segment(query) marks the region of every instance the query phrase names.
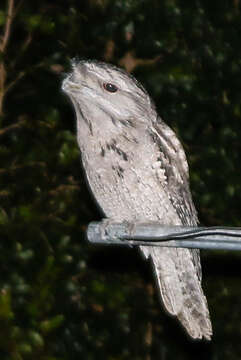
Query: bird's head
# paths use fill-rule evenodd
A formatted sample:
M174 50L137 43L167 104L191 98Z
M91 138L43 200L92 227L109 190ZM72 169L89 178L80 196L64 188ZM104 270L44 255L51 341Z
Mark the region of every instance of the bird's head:
M67 76L63 82L62 89L69 96L73 103L77 114L78 128L84 123L88 125L89 131L95 131L99 134L108 128L108 131L112 133L119 133L128 126L137 128L140 126L148 126L156 115L155 108L147 92L137 80L125 71L110 64L99 62L94 60L80 61L72 60L72 72Z

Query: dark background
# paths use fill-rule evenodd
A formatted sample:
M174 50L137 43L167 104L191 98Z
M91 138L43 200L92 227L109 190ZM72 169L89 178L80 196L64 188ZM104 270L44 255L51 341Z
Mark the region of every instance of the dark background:
M140 80L152 96L162 117L176 132L184 145L190 167L192 193L202 223L208 226L217 225L241 226L241 200L240 140L241 132L241 32L240 1L132 0L65 0L1 1L0 19L0 233L0 358L18 360L26 359L45 360L88 359L118 360L183 359L241 359L241 261L239 253L202 251L203 286L208 299L214 330L212 343L190 341L177 321L166 315L160 304L149 264L145 263L136 249L89 246L85 239L84 232L89 222L101 218L85 184L75 137L75 121L73 109L60 89L64 73L70 69L69 59L73 57L99 59L123 66Z

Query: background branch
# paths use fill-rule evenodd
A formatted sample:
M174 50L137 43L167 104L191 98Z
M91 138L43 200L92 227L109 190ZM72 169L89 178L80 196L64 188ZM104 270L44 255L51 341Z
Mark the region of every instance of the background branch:
M0 51L3 53L5 50L7 46L10 36L12 20L13 20L14 6L14 0L8 0L7 7L7 17L4 29L4 32L0 46Z

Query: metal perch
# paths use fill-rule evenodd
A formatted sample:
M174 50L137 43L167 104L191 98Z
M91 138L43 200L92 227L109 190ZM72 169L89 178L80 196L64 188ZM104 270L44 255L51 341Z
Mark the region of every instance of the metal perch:
M157 223L138 223L134 224L125 222L123 223L115 223L108 219L104 219L103 221L90 223L87 230L87 238L89 242L94 243L133 246L141 245L150 246L168 247L189 248L209 249L222 250L241 250L241 228L227 227L208 227L186 226L163 226Z

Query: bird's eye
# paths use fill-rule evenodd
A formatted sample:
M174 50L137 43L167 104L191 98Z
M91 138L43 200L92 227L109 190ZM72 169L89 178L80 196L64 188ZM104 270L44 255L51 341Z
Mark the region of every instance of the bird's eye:
M117 86L111 83L104 83L103 85L104 89L108 91L109 92L113 93L117 92L118 89Z

